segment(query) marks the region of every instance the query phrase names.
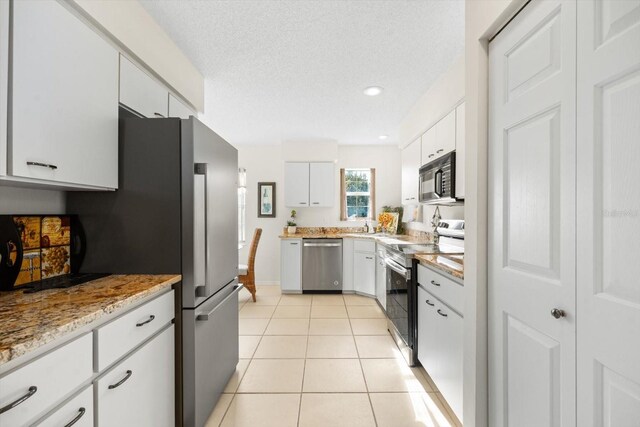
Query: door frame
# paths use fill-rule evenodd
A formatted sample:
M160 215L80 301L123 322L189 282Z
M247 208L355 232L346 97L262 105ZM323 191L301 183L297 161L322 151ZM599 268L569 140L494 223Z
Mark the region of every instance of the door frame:
M488 427L488 301L487 297L488 283L487 255L488 219L488 114L489 68L488 43L530 0L465 0L465 98L466 102L465 133L466 158L465 163L465 281L463 386L465 427Z

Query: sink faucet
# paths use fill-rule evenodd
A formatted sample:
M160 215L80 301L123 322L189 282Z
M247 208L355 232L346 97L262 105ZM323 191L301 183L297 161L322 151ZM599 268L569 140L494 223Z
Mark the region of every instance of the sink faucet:
M441 219L441 216L439 210L439 206L438 207L437 205L434 213L431 219L431 224L433 227L434 242L433 240L434 245L438 245L440 236L437 230L438 227Z

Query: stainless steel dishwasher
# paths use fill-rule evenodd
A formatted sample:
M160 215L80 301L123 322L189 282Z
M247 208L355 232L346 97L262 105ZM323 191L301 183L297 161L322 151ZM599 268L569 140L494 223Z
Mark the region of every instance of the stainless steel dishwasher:
M342 239L303 239L302 264L302 288L303 292L342 292Z

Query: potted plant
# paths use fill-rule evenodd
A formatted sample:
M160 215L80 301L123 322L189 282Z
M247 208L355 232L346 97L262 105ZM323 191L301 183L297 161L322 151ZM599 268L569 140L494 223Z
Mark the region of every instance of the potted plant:
M296 210L291 210L290 219L287 223L287 233L290 234L295 234L297 230L295 219L297 214Z

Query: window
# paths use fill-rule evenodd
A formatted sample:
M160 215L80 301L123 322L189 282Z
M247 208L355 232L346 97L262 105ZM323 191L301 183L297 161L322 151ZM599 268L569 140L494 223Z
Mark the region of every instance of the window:
M246 240L246 169L242 168L239 168L238 187L238 235L239 245L242 246L245 244Z
M341 177L341 220L373 219L375 215L375 169L354 169L341 169L340 173Z

